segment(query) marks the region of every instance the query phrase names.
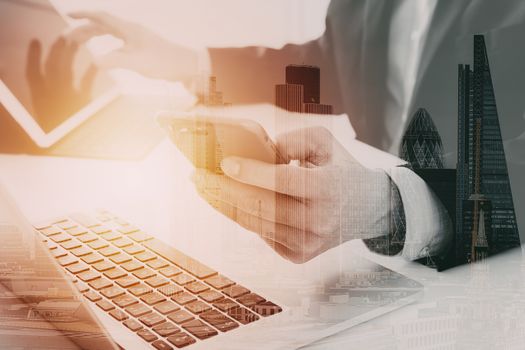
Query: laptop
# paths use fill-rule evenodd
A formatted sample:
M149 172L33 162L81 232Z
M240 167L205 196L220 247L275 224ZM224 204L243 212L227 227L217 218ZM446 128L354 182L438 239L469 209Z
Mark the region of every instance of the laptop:
M47 67L48 57L53 45L69 26L67 17L60 14L48 0L0 0L0 68L0 152L4 153L50 155L118 159L138 159L143 157L162 140L163 134L153 118L157 110L169 107L166 96L153 95L141 96L125 95L109 76L101 72L97 72L88 97L79 99L64 111L44 111L45 107L65 106L67 101L54 101L49 89L40 84L38 68L43 72L45 80L51 68ZM81 81L92 64L92 58L89 51L84 47L79 47L72 61L71 74L73 89L80 89ZM36 64L28 64L30 54L29 49L34 39L40 43L40 67ZM50 98L41 94L51 94Z
M275 349L295 349L393 310L416 300L422 292L422 284L356 255L346 255L330 266L338 266L330 272L319 272L315 281L302 274L291 280L279 271L258 275L240 283L226 270L219 270L182 252L136 226L127 219L105 210L88 213L75 213L33 224L29 223L5 188L0 183L0 230L3 242L0 253L0 343L9 348L24 346L32 348L61 349L110 349L114 348L135 349L243 349L252 348ZM220 254L228 255L228 249L223 249Z

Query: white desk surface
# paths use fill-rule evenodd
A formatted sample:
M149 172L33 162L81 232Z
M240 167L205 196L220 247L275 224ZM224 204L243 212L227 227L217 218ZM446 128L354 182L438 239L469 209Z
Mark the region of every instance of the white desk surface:
M193 169L168 141L164 140L146 159L134 162L24 156L0 155L0 179L12 194L27 217L34 221L62 215L75 210L105 208L121 215L151 233L173 244L182 250L219 268L228 265L234 255L240 262L253 249L261 257L253 258L245 268L255 268L259 265L282 264L281 274L288 276L305 273L311 265L296 265L285 263L253 234L240 228L213 211L197 195L189 179ZM523 349L525 342L525 264L517 250L491 259L484 265L466 266L439 273L429 268L397 258L381 257L367 252L360 241L346 243L341 251L364 254L376 261L423 283L425 287L423 298L418 302L310 345L309 349L495 349ZM244 274L233 271L233 277L244 279Z

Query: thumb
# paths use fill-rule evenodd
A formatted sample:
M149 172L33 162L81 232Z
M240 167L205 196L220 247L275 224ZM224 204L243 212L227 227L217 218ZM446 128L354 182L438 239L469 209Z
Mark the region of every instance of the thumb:
M337 148L342 147L333 136L328 129L321 127L310 127L296 130L278 135L276 139L276 145L279 153L287 164L290 160L298 160L302 163L310 163L317 166L329 164L332 160Z

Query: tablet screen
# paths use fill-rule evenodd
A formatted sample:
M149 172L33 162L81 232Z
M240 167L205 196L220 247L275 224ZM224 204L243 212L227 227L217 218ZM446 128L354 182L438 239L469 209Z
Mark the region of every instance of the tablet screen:
M86 48L82 46L75 48L72 43L67 42L53 53L53 46L64 32L68 24L47 0L0 0L0 79L46 134L50 132L88 104L111 89L112 84L109 78L98 73L92 64L92 59Z

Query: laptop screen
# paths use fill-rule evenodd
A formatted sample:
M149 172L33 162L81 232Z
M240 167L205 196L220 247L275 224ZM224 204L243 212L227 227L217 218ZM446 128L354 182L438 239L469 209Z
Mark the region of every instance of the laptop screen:
M98 73L92 64L92 58L85 47L77 47L67 41L57 44L57 41L67 28L67 23L47 0L0 0L0 79L46 134L91 102L110 90L112 84L109 78Z

